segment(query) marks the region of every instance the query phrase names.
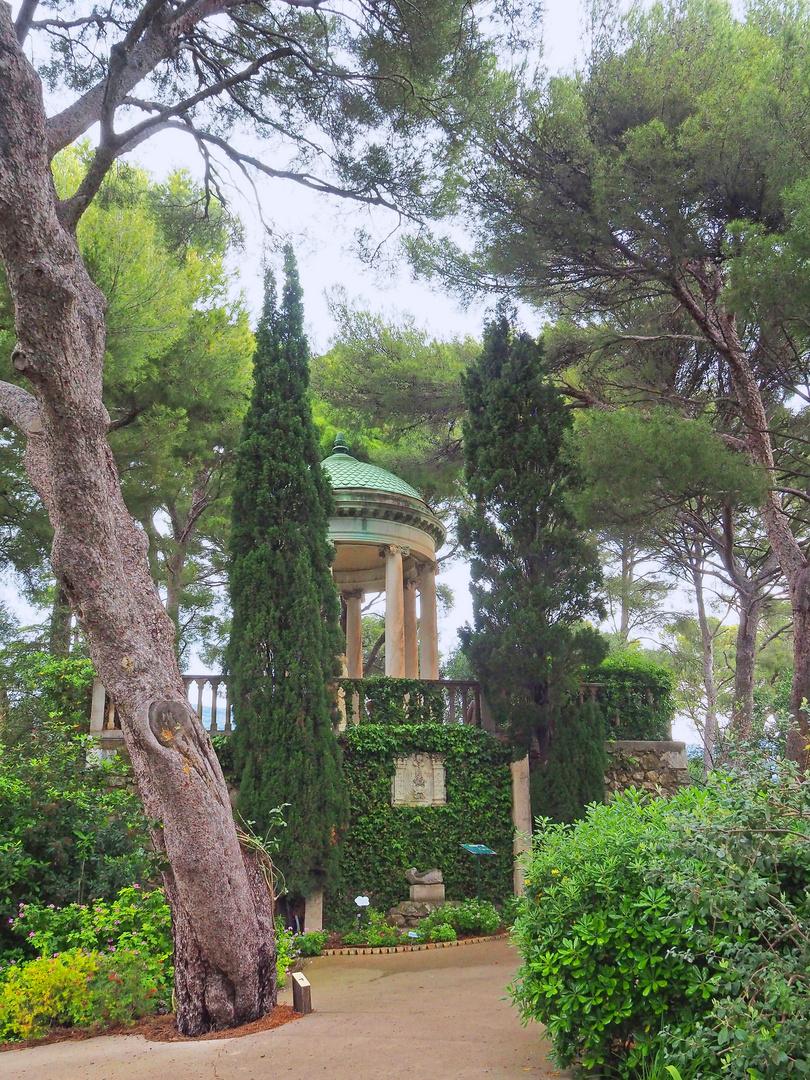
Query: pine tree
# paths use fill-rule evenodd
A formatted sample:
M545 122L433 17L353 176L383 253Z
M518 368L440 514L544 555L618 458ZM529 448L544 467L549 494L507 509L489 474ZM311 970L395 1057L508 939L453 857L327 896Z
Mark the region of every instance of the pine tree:
M586 620L604 616L599 594L602 578L595 551L577 525L566 501L579 484L575 467L565 451L565 438L573 422L562 398L551 383L543 361L543 345L525 334L515 335L506 318L499 318L487 327L482 355L470 368L463 382L469 414L464 430L467 487L474 504L460 520L458 537L471 558L474 627L461 635L496 718L514 738L545 758L562 704L578 691L583 670L601 660L606 650L603 638Z
M237 456L230 549L230 594L234 616L227 657L235 709L234 760L240 786L237 811L261 833L268 827L273 809L287 802L277 861L291 894L305 896L328 886L336 870L339 838L347 813L339 750L333 733L334 705L328 683L339 675L339 607L330 569L333 552L327 533L333 497L321 463L308 397L309 351L303 328L302 293L291 248L285 249L285 284L281 304L277 307L275 280L268 274L254 360L254 386Z
M599 704L591 699L583 702L570 702L563 707L559 721L555 727L547 760L533 772L531 782L532 815L547 817L558 822L572 822L582 817L587 804L604 801L607 760L605 723Z

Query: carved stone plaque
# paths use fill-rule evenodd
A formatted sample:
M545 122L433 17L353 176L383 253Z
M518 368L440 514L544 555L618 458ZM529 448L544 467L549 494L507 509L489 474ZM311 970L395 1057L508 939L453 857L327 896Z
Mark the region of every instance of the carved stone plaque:
M395 773L392 785L392 805L423 806L446 805L445 769L444 756L426 753L408 755L395 758Z

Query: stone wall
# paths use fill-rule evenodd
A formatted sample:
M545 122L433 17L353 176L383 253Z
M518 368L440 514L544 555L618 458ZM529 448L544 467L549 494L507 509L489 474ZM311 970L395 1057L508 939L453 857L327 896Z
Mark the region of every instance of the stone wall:
M607 743L608 761L606 772L606 795L610 795L630 787L670 794L691 783L687 765L686 743L673 741L615 741Z

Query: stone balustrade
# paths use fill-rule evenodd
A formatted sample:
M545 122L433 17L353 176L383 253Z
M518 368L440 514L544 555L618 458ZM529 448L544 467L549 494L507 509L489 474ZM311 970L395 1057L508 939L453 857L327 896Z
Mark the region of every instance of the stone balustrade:
M232 707L228 691L227 679L220 674L202 675L183 675L183 681L188 699L209 734L230 734L232 727ZM100 679L96 679L94 683L91 710L90 733L99 736L103 746L114 748L123 741L120 721L114 702L106 693Z
M464 724L481 727L482 713L480 686L475 680L402 680L402 698L397 704L413 724L429 720L451 724ZM345 719L340 726L363 723L392 722L388 717L374 718L382 705L374 700L375 692L371 687L382 680L378 678L368 682L369 690L367 696L363 691L366 680L344 680L341 685L341 711L345 713ZM391 679L392 686L400 681ZM435 707L438 698L440 707Z
M230 734L232 730L232 709L227 678L220 674L188 675L182 676L189 702L210 734ZM478 682L461 680L429 680L424 683L426 692L439 693L443 701L443 718L445 723L481 726L482 713L480 688ZM123 741L120 722L114 703L106 693L100 679L94 681L91 711L90 733L95 735L111 750ZM356 723L361 721L372 722L368 703L360 700L360 694L346 695L347 720Z

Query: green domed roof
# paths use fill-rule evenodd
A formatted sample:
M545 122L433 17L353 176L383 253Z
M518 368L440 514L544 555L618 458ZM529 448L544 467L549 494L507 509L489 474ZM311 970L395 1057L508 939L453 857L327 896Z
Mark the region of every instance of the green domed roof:
M415 489L391 472L371 464L359 461L350 455L342 433L338 433L335 440L333 454L322 462L323 467L329 476L333 489L363 489L408 497L426 505L424 500Z

